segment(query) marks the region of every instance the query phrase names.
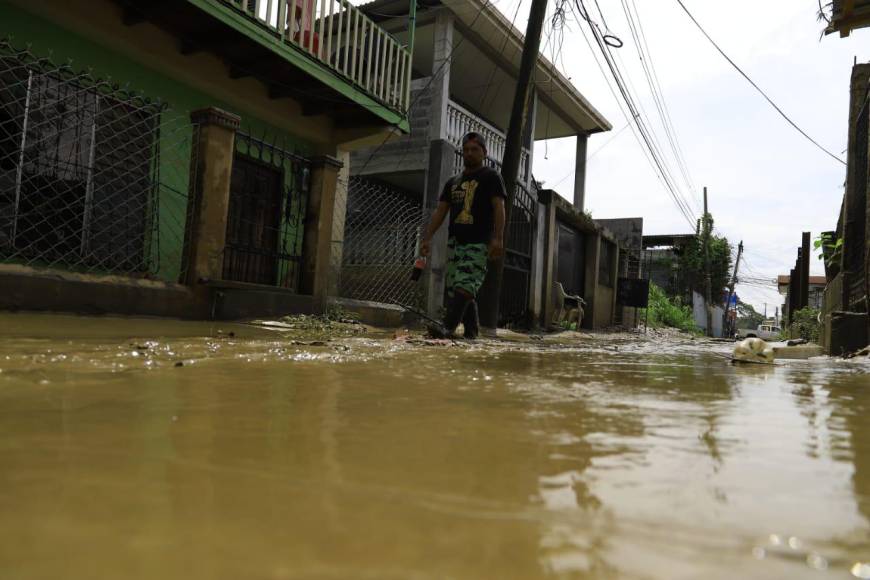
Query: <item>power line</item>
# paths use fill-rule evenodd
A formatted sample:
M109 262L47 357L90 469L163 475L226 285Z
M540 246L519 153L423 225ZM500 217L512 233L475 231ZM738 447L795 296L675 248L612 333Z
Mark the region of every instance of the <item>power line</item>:
M628 109L640 135L649 152L655 166L660 174L661 178L678 209L683 215L690 227L695 228L695 221L693 214L686 201L681 194L665 164L660 150L656 145L654 135L649 128L643 115L632 96L624 76L620 70L610 50L610 45L604 37L598 25L591 20L582 0L574 0L577 9L581 17L586 21L602 55L615 81L620 94Z
M621 0L641 63L656 106L673 155L687 187L690 192L696 191L672 120L656 70L653 57L648 44L635 0L630 0L630 4L625 0ZM696 198L692 196L692 200L697 202Z
M755 88L776 111L795 129L818 148L832 158L846 166L845 161L824 147L809 135L781 110L779 106L728 56L710 36L695 18L689 11L681 0L675 0L696 26L721 55Z

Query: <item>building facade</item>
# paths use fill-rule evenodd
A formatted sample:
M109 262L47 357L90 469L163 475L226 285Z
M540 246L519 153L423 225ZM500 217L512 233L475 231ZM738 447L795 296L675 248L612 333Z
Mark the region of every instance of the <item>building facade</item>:
M332 226L337 192L345 187L350 151L407 132L412 62L409 48L345 0L278 2L263 0L186 0L172 3L119 0L0 0L0 285L4 286L0 307L170 315L195 318L252 316L275 312L323 310L326 303Z
M333 238L334 290L339 297L369 301L414 303L435 316L442 306L446 257L446 227L435 236L429 267L420 285L408 281L410 266L417 252L422 229L435 206L445 181L462 170L461 137L469 131L481 132L488 141L488 165L500 170L524 36L490 3L479 0L439 0L422 4L418 10L410 107L410 135L352 154L344 229L337 229ZM544 279L548 212L555 212L556 204L549 208L532 173L537 141L559 137L577 138L577 176L573 196L582 200L585 187L586 141L590 135L611 129L609 124L547 59L540 55L536 65L534 88L523 138L523 151L515 200L506 234L505 274L500 309L502 325L537 326L543 323L550 286ZM395 0L377 0L361 7L371 18L402 40L408 16L408 3Z

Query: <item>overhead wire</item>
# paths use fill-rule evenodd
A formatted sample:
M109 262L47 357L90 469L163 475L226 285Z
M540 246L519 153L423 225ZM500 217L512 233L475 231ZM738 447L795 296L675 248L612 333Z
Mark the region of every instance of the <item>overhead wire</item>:
M580 31L596 63L603 78L627 124L631 128L632 134L639 147L641 152L649 164L654 174L667 192L670 189L652 156L651 150L645 145L636 126L636 116L631 112L626 110L627 105L620 97L617 91L612 85L617 83L614 76L612 82L599 59L598 54L593 47L581 25ZM683 213L684 217L691 222L693 221ZM694 223L690 223L690 227L694 228ZM683 212L678 204L678 209Z
M689 192L697 192L683 153L658 76L655 66L653 57L648 44L635 0L621 0L642 68L659 115L660 120L675 161ZM693 195L689 197L700 211L697 196Z
M819 149L832 158L844 165L847 165L845 161L830 151L819 143L794 122L748 75L724 51L711 37L687 8L682 0L675 0L678 4L704 36L714 47L719 53L744 79L750 83L779 114L784 119L797 131Z
M618 90L624 102L637 129L636 136L639 134L649 153L648 161L651 158L657 172L667 191L672 198L677 208L691 228L695 228L695 219L692 211L679 189L667 167L646 120L636 103L631 93L626 80L610 49L613 46L607 43L599 26L591 18L582 0L573 0L575 8L582 19L586 21L606 64L612 75Z

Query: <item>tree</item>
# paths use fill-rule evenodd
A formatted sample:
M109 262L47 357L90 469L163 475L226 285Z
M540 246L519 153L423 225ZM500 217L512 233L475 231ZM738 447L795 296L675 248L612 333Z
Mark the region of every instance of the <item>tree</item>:
M764 322L764 316L755 310L753 306L738 299L737 308L737 328L754 329Z
M723 236L711 235L709 248L710 254L712 294L714 301L718 300L729 281L732 263L731 256L732 248L727 238ZM697 291L702 293L704 286L704 254L703 241L699 235L686 244L679 258L679 267L681 275L681 286Z

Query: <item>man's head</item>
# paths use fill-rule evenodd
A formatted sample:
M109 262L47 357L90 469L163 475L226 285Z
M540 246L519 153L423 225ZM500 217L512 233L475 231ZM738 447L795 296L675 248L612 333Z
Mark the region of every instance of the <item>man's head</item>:
M466 168L473 169L481 167L487 155L487 151L485 138L477 132L469 132L462 138L462 151L464 164Z

